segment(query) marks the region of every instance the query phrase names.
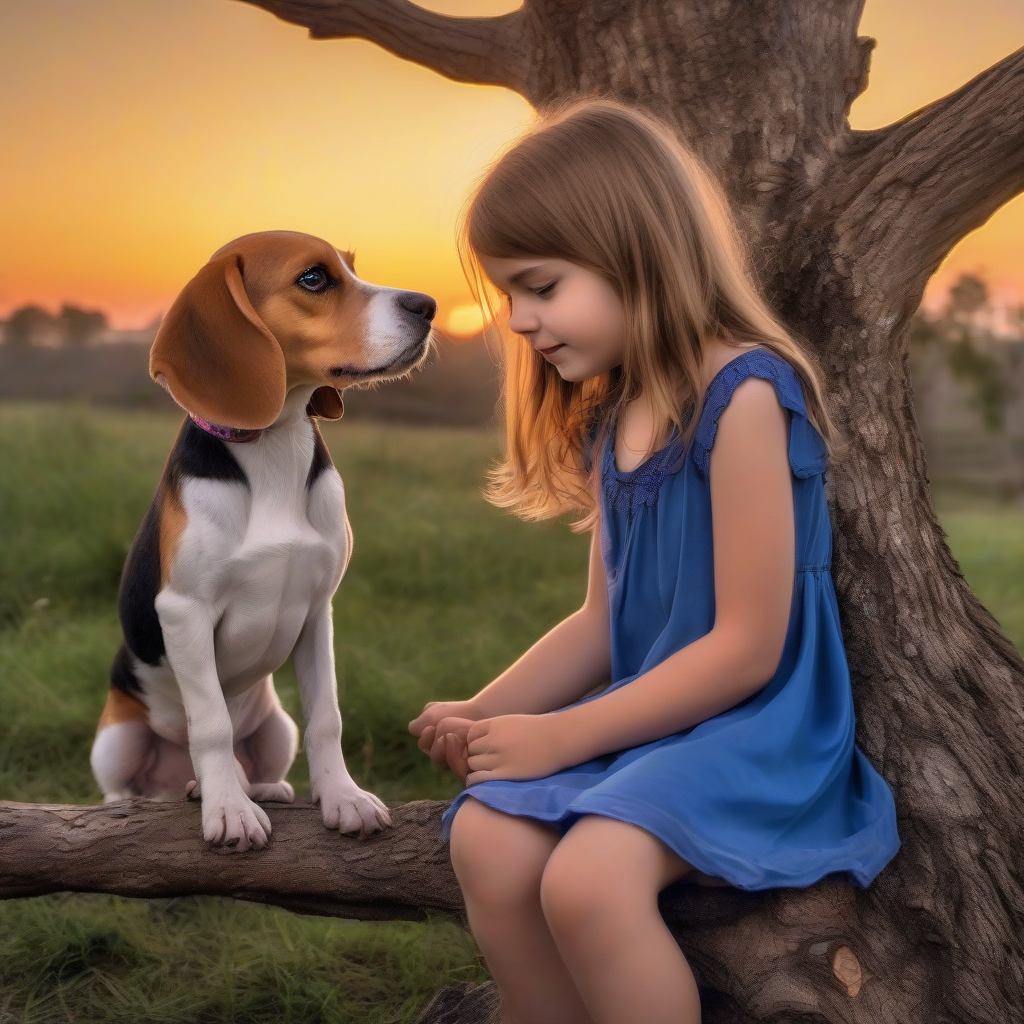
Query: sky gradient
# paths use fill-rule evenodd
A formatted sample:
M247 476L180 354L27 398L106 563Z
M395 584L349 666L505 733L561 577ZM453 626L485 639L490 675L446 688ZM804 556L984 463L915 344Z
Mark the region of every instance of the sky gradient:
M54 310L64 301L107 310L116 326L141 327L165 309L180 288L221 244L248 231L282 227L311 232L356 252L360 276L376 282L427 291L440 300L442 321L470 299L453 250L454 223L467 191L492 157L528 124L532 111L523 99L504 89L456 84L360 40L310 41L304 31L245 4L226 0L0 0L0 317L29 300ZM877 39L868 91L854 104L850 121L856 129L882 126L949 92L1024 43L1024 4L1019 0L867 0L861 31ZM1018 197L957 247L928 288L934 303L963 270L983 273L999 300L1024 302L1024 199ZM517 6L516 0L433 0L422 5L453 15L500 14Z

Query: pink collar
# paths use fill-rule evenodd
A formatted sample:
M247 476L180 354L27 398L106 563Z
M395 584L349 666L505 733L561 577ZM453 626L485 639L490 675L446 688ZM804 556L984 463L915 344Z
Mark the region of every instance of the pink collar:
M261 435L263 431L259 429L250 429L229 427L213 424L194 414L189 413L190 418L194 424L207 433L222 440L237 443L244 443L249 442Z

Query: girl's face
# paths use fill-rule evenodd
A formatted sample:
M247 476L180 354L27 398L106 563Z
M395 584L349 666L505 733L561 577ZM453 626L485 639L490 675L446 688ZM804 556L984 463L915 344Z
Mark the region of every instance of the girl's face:
M623 362L625 312L622 303L612 286L601 276L588 269L564 260L551 258L511 258L481 257L480 261L489 279L508 298L510 306L509 329L523 336L541 356L553 365L564 380L576 382L602 374Z

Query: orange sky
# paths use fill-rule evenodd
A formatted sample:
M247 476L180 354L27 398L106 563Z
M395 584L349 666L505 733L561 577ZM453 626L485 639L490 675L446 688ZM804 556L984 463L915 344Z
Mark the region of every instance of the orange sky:
M470 300L453 249L456 213L475 175L529 121L530 107L518 96L502 89L456 84L361 41L309 41L303 29L282 23L263 11L228 0L20 0L0 4L0 313L31 300L53 309L63 301L105 308L117 326L142 326L166 307L181 286L221 243L248 231L282 227L308 231L357 252L359 273L368 280L428 291L440 300L443 319ZM1024 43L1024 4L1019 0L867 0L861 31L877 38L869 89L852 110L854 128L879 127L949 91ZM933 297L964 269L985 274L999 298L1024 301L1024 198L1018 197L958 247L931 284ZM497 14L517 7L517 0L434 0L423 5L451 14Z

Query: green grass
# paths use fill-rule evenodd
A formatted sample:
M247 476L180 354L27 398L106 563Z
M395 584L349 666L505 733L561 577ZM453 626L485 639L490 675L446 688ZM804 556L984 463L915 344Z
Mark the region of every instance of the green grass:
M165 910L159 903L90 896L14 901L4 906L0 946L0 1019L33 1021L202 1022L395 1022L412 1020L432 991L445 981L483 979L472 937L454 922L372 924L295 916L285 911L208 898L182 901Z
M387 800L451 797L462 787L419 752L406 726L428 700L468 698L584 598L586 541L561 525L526 525L488 506L479 495L485 469L497 450L493 436L478 430L414 429L343 421L324 430L345 482L356 543L352 562L335 601L335 637L346 760L358 781ZM215 899L147 902L86 895L0 902L0 1021L48 1022L408 1022L440 985L487 976L471 935L443 918L424 923L364 923L301 917L280 910ZM100 799L88 767L89 746L107 688L107 671L119 641L115 604L118 577L128 546L152 494L177 426L177 417L59 405L0 405L0 800L92 802ZM1018 647L1024 647L1024 512L1020 507L941 493L936 499L950 543L969 581ZM277 677L282 701L299 718L295 679L288 665ZM289 778L300 792L309 792L306 766L301 754Z
M1004 632L1020 651L1024 651L1024 506L1020 501L1012 502L961 494L940 492L935 498L941 524L947 535L949 545L972 589L1000 624Z

